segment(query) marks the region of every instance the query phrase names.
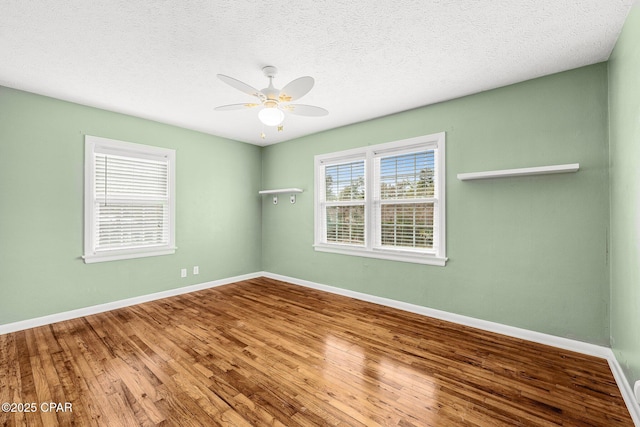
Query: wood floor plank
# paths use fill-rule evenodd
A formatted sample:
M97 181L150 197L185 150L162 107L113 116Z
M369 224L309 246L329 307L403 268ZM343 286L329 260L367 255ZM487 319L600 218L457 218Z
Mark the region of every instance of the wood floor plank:
M455 324L265 278L259 278L0 336L0 398L2 402L71 402L73 412L0 413L0 425L189 426L393 426L414 427L437 426L633 426L632 421L605 360Z

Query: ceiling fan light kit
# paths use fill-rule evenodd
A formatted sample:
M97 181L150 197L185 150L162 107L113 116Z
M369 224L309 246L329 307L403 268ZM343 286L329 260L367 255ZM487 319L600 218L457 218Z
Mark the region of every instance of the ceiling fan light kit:
M277 108L277 105L270 107L265 105L266 107L259 111L258 116L260 120L264 125L269 126L276 126L280 124L284 119L284 115L283 111Z
M218 78L227 84L247 94L256 98L258 102L226 105L217 107L215 111L226 111L260 108L258 115L259 120L265 125L271 127L278 126L278 131L282 130L281 124L285 117L285 112L301 116L318 117L327 115L328 111L321 107L299 104L290 104L289 102L297 100L308 93L314 85L314 79L309 76L301 77L292 81L280 90L273 86L273 80L277 72L277 68L273 66L265 66L262 70L264 74L269 80L269 86L260 90L231 77L218 73Z

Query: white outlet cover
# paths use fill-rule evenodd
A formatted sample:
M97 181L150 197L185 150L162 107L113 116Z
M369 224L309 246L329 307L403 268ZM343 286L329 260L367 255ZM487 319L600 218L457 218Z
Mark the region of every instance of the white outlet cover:
M634 387L634 392L636 400L640 405L640 380L639 380L635 382Z
M193 273L194 275L198 275L199 273L199 266L194 266L193 269Z
M181 277L183 278L187 277L187 270L188 269L184 268L182 269L181 270Z

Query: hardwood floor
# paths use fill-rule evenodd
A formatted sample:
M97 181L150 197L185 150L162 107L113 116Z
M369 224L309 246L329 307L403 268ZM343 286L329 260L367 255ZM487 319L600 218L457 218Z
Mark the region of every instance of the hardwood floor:
M39 426L72 425L281 426L513 426L633 426L632 421L605 360L553 348L268 279L260 278L14 333L0 335L0 402L23 403L36 412L0 412L0 424Z

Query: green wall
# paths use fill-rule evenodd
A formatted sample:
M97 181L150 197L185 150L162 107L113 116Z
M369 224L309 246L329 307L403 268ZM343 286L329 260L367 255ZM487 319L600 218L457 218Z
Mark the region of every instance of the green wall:
M635 6L630 13L609 62L610 148L611 246L611 344L617 359L631 384L640 378L640 334L637 329L640 323L640 168L637 164L640 159L640 6Z
M261 229L259 188L261 177L261 151L258 147L129 116L105 111L6 88L0 86L0 324L8 323L204 282L259 271L261 267L260 239ZM176 149L177 165L176 241L178 249L174 255L84 265L80 257L83 253L83 210L84 134ZM180 268L189 268L188 278L180 279ZM194 264L201 268L198 276L191 275Z
M338 129L267 147L263 151L263 188L303 187L296 204L283 203L273 206L268 198L263 199L263 270L550 334L605 345L609 344L609 271L607 253L609 215L608 182L607 64L602 63ZM314 155L443 131L447 134L447 245L449 261L445 268L316 252L313 248ZM456 179L456 173L580 162L578 173L463 182Z
M0 324L8 323L112 301L263 270L546 333L605 345L609 343L609 303L608 228L609 220L607 63L586 67L262 148L137 118L0 87ZM443 131L447 134L447 241L449 261L446 268L322 253L313 251L313 155ZM83 239L83 134L177 149L177 251L175 255L85 265L81 260ZM456 173L579 162L579 173L463 182L456 179ZM256 196L260 188L294 187L305 189L293 206L286 199L274 206L269 198ZM179 268L189 268L189 278L180 279ZM200 276L191 275L193 265L200 266Z

